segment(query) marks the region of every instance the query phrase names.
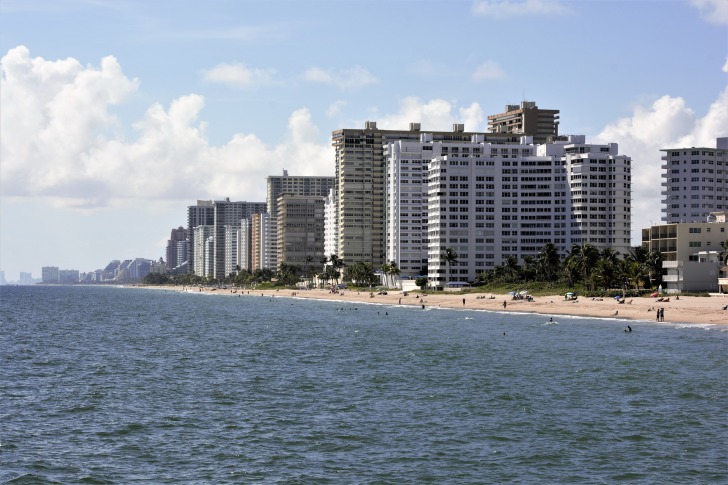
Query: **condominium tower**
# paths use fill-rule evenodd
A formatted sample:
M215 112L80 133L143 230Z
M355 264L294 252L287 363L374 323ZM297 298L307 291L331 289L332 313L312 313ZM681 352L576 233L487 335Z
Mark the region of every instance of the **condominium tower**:
M668 223L689 222L705 222L711 213L728 209L728 137L717 138L716 148L699 147L663 149L662 181L663 213L662 220Z
M367 121L363 129L343 129L332 132L332 141L335 151L335 167L334 200L336 216L337 246L336 254L347 264L358 262L370 262L377 268L386 261L385 198L386 172L384 146L392 141L403 140L418 141L421 135L419 123L410 123L409 130L379 130L374 121ZM433 140L469 142L473 133L465 132L462 124L455 124L450 132L429 132ZM505 141L510 135L502 135Z

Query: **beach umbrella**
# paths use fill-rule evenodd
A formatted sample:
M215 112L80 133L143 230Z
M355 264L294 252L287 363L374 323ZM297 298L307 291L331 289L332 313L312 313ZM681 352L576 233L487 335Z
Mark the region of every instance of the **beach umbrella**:
M513 296L517 294L516 293L515 291L511 291L510 293L509 291L509 295Z
M572 296L575 294L572 292L568 292L567 291L566 296Z
M657 297L659 294L659 292L654 292L649 296L652 297Z
M527 295L528 293L528 291L526 290L522 290L521 292L520 290L520 295Z
M620 299L623 297L620 295L618 295L613 298L615 299Z

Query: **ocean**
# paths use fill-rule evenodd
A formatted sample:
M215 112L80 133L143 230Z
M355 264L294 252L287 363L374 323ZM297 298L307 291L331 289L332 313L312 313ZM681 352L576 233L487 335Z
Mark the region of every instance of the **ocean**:
M555 317L466 310L446 310L282 298L186 293L135 288L60 287L0 287L0 483L278 483L282 484L523 483L589 483L672 484L728 483L728 326L694 325L584 318ZM628 322L635 331L623 332Z

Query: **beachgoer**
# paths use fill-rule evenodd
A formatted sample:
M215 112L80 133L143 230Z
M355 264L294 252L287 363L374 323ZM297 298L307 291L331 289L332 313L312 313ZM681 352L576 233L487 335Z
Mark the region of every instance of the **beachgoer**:
M504 300L503 305L504 310L507 306L507 301Z
M628 327L628 332L632 332L632 330L631 326L628 325L627 329Z
M463 306L465 306L465 298L462 299Z
M424 310L425 309L425 305L423 303L422 305L422 309Z

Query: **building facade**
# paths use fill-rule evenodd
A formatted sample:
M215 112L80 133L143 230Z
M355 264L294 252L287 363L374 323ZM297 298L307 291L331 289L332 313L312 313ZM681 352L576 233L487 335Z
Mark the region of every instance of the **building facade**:
M225 226L230 225L239 225L241 220L266 211L266 206L265 202L230 201L228 197L225 201L215 201L213 205L214 209L214 250L213 277L216 279L221 279L230 274L225 272L226 266L225 257L234 253L226 251L226 240L225 236L226 232Z
M559 123L559 110L539 109L535 102L524 101L517 105L507 105L503 113L488 116L488 128L491 133L507 133L522 136L532 136L535 143L540 144L554 141L559 135L558 131Z
M58 267L49 266L47 267L42 267L42 283L47 284L56 284L60 282L59 269Z
M180 264L178 261L178 252L179 242L188 240L188 233L186 228L180 227L171 230L170 238L167 243L166 252L166 263L167 269L172 270ZM184 260L186 262L186 256Z
M717 138L715 148L700 147L663 149L662 181L663 213L662 220L667 223L690 222L705 222L711 212L722 211L728 209L728 137Z
M283 264L300 266L304 271L318 265L324 256L324 223L325 197L283 194L279 197L277 222L278 254L277 260L279 265Z
M419 141L421 133L420 123L410 123L408 130L386 130L378 129L375 121L367 121L363 129L343 129L332 132L332 144L335 150L335 168L334 198L336 217L337 248L336 253L347 265L357 262L371 262L374 267L380 267L386 260L386 194L386 166L384 146L398 140ZM475 133L465 132L462 124L454 124L451 132L434 131L429 133L434 141L451 141L468 142ZM514 136L505 134L501 137L506 140Z
M649 251L660 251L663 259L663 290L669 293L688 291L719 291L719 278L726 256L726 244L728 240L728 224L725 211L712 214L707 218L709 222L672 223L652 226L642 230L642 247Z
M272 245L270 241L272 231L271 228L272 223L270 215L266 213L254 214L250 217L251 224L251 271L266 269L275 269L272 265L272 259L270 253Z
M282 176L268 176L266 180L267 194L267 211L271 218L271 226L270 243L272 246L269 251L271 259L270 266L276 269L279 263L277 259L279 252L277 247L278 239L277 231L278 205L280 196L285 194L297 196L305 196L326 197L333 188L334 182L334 177L330 176L289 176L285 169Z
M619 154L617 144L599 145L586 144L583 136L570 136L567 140L545 145L532 145L529 137L523 137L520 144L492 143L477 134L464 154L462 146L457 154L433 147L433 152L441 154L433 158L428 167L428 277L431 287L442 288L448 285L460 285L473 281L478 273L501 265L509 255L521 259L527 256L536 256L546 243L553 243L562 255L574 244L590 244L599 249L610 247L623 254L630 249L631 217L631 159ZM449 264L442 256L449 247L458 254L457 261Z
M195 206L188 206L187 211L188 212L187 229L189 248L188 258L190 271L199 276L205 276L197 272L198 268L196 260L204 261L204 255L200 255L200 259L196 255L197 250L202 248L199 244L195 244L194 239L194 229L199 226L214 226L214 204L212 200L198 200Z
M193 240L190 253L193 254L193 273L198 276L207 277L212 276L211 270L212 266L211 255L211 251L206 247L213 241L214 225L199 225L193 228Z

